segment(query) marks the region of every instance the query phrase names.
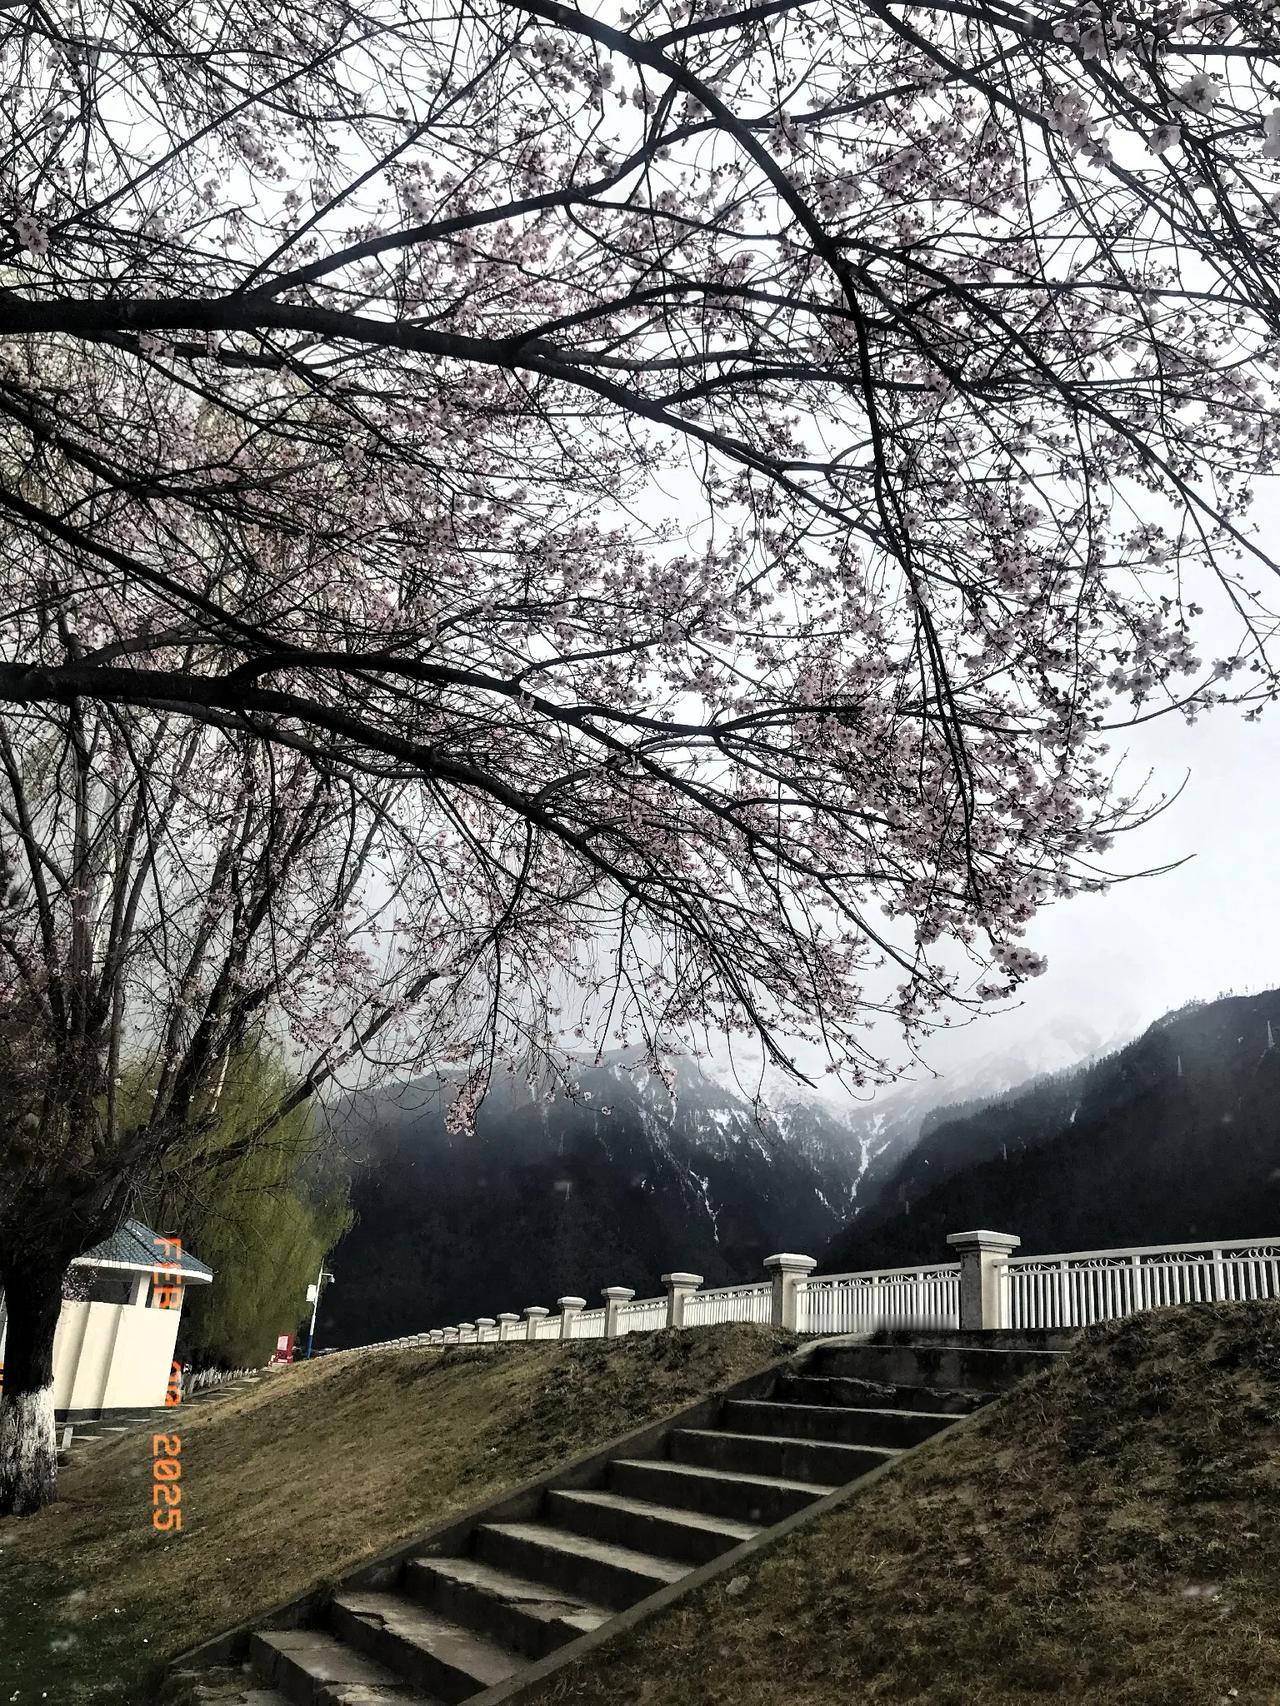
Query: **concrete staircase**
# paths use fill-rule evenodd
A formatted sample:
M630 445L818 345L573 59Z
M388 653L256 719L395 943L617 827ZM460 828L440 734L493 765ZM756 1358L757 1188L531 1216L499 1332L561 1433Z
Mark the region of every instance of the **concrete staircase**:
M667 1603L683 1582L706 1579L706 1566L740 1567L755 1546L838 1490L891 1462L1054 1359L1055 1350L955 1343L956 1335L914 1335L911 1342L832 1342L815 1345L763 1380L744 1382L697 1414L652 1431L641 1445L607 1453L566 1486L549 1477L518 1507L473 1513L464 1526L361 1570L306 1612L299 1626L254 1629L236 1653L245 1668L197 1686L197 1700L247 1706L400 1706L498 1706L559 1658L563 1663L609 1632L622 1613Z

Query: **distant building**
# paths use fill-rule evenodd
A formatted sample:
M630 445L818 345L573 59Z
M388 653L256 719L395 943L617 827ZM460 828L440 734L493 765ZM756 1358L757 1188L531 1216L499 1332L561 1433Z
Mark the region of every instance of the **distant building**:
M85 1421L164 1405L185 1286L212 1283L214 1272L184 1249L175 1256L159 1235L139 1221L130 1219L106 1240L73 1261L69 1277L80 1297L63 1302L56 1330L54 1352L54 1406L57 1420ZM0 1293L0 1369L3 1363L6 1322L3 1298Z

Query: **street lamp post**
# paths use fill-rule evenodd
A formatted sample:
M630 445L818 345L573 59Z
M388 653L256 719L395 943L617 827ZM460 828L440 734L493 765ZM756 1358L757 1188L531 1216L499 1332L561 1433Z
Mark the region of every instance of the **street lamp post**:
M309 1328L306 1355L308 1360L312 1355L312 1351L318 1306L323 1285L334 1281L334 1275L324 1267L322 1262L316 1281L307 1287L307 1300L313 1305Z

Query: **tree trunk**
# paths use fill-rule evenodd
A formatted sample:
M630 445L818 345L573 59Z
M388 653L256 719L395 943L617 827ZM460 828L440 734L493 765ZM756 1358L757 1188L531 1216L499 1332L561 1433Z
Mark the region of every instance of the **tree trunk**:
M53 1401L53 1343L62 1301L62 1270L58 1267L40 1266L6 1270L3 1275L7 1321L0 1406L0 1516L29 1514L56 1500L56 1442Z

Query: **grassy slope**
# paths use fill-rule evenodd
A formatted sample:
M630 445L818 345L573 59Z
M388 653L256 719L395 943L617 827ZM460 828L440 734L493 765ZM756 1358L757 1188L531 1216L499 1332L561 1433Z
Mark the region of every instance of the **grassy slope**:
M1012 1394L821 1522L764 1554L730 1596L723 1581L544 1685L529 1706L848 1706L1006 1706L1052 1699L1080 1706L1259 1706L1280 1703L1280 1305L1259 1303L1161 1312L1095 1331L1062 1365Z
M796 1341L763 1328L732 1326L567 1345L339 1355L283 1372L244 1394L173 1414L182 1439L184 1533L165 1538L150 1529L151 1434L139 1432L91 1449L84 1467L63 1472L60 1502L33 1518L0 1521L0 1700L75 1706L140 1699L148 1673L171 1655L290 1598L504 1488L516 1485L564 1458L672 1410L780 1355Z

